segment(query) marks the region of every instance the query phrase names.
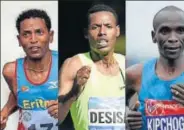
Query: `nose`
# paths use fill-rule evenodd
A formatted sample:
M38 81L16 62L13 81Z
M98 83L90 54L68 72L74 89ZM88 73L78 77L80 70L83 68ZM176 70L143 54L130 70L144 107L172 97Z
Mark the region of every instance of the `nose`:
M169 37L168 42L173 43L179 42L178 41L178 39L175 33L176 32L172 32L170 36Z
M32 44L37 43L37 38L35 34L33 32L30 38L30 40Z
M99 32L99 36L107 35L106 34L106 30L104 26L102 25L100 28Z

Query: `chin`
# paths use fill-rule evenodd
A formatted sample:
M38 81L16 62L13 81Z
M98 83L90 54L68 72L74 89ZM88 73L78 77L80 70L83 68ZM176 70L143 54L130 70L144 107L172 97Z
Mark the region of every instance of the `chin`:
M169 60L175 60L181 57L182 54L181 51L180 51L173 53L169 53L165 52L164 55L165 58Z
M32 55L28 56L30 57L30 59L34 60L38 60L42 59L43 56L41 55L35 54L37 55Z
M97 52L101 55L106 55L111 51L99 51Z
M103 49L98 49L98 51L100 54L104 54L105 55L111 52L112 51L108 48L101 48Z
M166 57L168 58L166 59L171 60L176 60L180 58L180 55L171 55Z

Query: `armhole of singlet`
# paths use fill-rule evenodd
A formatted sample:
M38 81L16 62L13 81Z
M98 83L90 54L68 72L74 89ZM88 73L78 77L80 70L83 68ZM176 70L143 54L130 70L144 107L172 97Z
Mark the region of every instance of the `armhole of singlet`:
M80 60L83 66L84 65L92 65L92 61L90 57L89 52L84 53L78 54Z
M154 58L152 59L147 61L141 62L143 65L141 76L140 90L138 94L138 98L139 96L142 91L142 89L146 89L141 86L143 86L143 82L146 80L143 78L147 76L145 75L147 70L148 66L150 66L151 63L152 65L155 59L156 61L156 58ZM149 68L152 69L154 68Z
M16 59L15 64L15 73L14 71L15 74L14 75L16 87L16 93L13 92L13 94L15 98L15 100L16 98L18 102L18 94L16 94L18 91L18 83L17 78L18 64L18 59ZM13 89L13 88L12 87L12 89Z
M82 54L78 54L78 56L80 60L82 65L84 65L84 58Z
M115 53L115 56L120 68L123 73L124 77L125 75L125 56L124 55Z
M140 92L141 94L143 87L142 89L143 84L142 86L144 80L144 76L145 66L148 64L144 62L144 63L141 64L143 65L140 77L141 78L140 83L140 91L136 94L138 94L138 100L140 96Z
M121 54L115 53L114 53L116 61L118 62L120 73L123 83L124 88L126 85L125 81L126 82L125 68L125 56Z

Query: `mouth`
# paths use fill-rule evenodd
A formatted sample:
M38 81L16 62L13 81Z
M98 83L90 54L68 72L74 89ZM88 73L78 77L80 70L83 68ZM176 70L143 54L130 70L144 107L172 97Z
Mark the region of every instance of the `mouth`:
M41 47L36 46L33 46L28 48L31 52L38 52L40 48Z
M108 46L108 40L104 39L101 39L97 41L97 48L99 49L104 48Z
M179 51L181 47L165 47L165 50L169 52L174 52L172 53Z

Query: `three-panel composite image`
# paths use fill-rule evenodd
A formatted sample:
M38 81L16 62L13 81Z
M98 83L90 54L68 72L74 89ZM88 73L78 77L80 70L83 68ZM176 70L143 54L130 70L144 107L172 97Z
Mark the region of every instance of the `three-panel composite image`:
M184 1L148 1L102 0L75 0L31 1L7 1L3 0L0 5L1 13L0 38L1 42L0 46L1 50L1 97L0 126L1 130L184 130Z

